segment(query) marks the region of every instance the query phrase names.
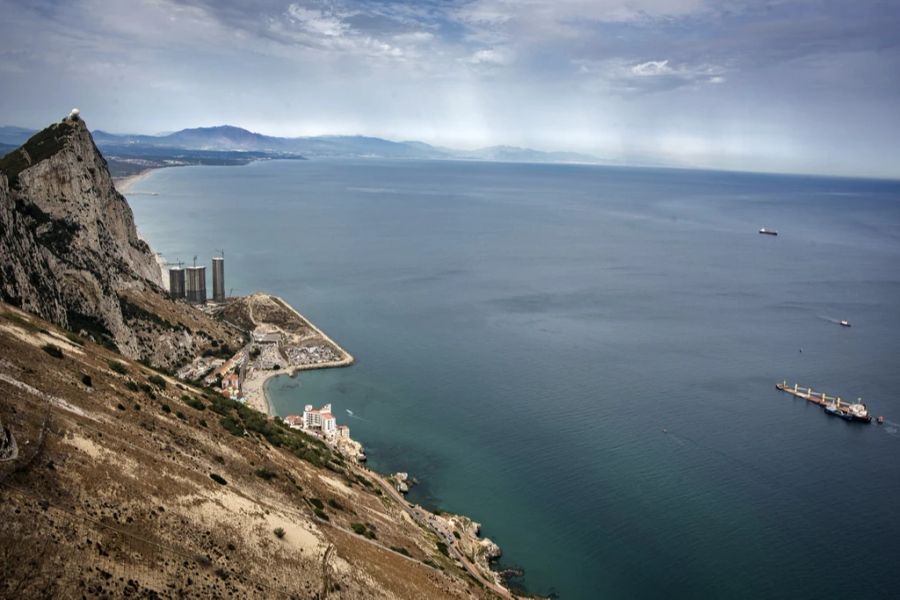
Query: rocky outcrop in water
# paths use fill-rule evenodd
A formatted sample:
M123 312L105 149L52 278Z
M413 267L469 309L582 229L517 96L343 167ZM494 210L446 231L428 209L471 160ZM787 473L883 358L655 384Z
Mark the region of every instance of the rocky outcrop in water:
M2 270L1 299L61 326L81 332L112 345L128 357L145 360L157 366L170 367L202 351L215 339L216 347L236 341L237 334L185 304L169 301L162 288L162 272L149 245L138 236L131 209L123 196L116 191L105 160L96 147L84 121L74 115L32 136L23 146L0 159L0 263Z

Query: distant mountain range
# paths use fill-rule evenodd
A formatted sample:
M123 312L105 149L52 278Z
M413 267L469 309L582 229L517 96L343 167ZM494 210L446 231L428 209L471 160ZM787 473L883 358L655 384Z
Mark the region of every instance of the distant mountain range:
M471 151L465 151L439 147L416 141L397 142L375 137L359 136L322 136L287 138L262 135L238 127L222 126L184 129L170 134L154 136L148 135L114 134L98 130L92 132L96 144L105 151L133 154L159 150L189 150L269 153L279 155L301 155L305 157L431 159L450 159L516 162L575 163L598 163L598 158L589 155L569 152L548 152L509 146L494 146ZM25 142L35 131L19 127L0 127L0 146L17 146Z

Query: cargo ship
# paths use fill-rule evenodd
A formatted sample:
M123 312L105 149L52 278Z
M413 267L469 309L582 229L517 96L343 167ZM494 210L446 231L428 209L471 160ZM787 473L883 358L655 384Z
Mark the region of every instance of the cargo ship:
M870 423L872 419L868 412L866 405L862 403L860 398L856 403L849 403L844 401L839 397L832 397L823 392L814 392L812 388L799 386L797 383L790 387L786 381L774 385L778 390L808 401L823 407L827 414L840 417L848 421Z

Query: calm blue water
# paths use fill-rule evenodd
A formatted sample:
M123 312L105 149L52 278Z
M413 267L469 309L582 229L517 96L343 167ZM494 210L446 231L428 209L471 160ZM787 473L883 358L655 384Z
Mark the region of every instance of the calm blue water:
M505 551L504 564L524 567L527 590L569 598L897 598L900 589L900 183L683 171L449 162L260 162L246 167L196 167L160 170L133 189L159 196L129 194L140 229L157 251L188 261L225 249L227 286L237 295L263 289L284 296L354 354L359 363L348 369L315 372L275 381L269 387L279 414L299 412L303 404L331 402L380 471L408 471L423 482L411 499L474 517ZM773 389L784 378L847 397L863 396L873 413L888 417L886 426L848 424ZM757 235L761 226L779 229L778 238Z

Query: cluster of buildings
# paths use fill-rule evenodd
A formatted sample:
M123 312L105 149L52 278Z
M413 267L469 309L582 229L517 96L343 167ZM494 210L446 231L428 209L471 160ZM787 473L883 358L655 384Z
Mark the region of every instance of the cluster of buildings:
M288 415L283 419L291 428L303 430L310 433L319 434L328 441L336 442L343 439L350 439L349 427L345 425L337 425L336 420L331 411L331 404L326 404L317 410L311 405L305 405L303 415Z
M175 268L169 268L169 291L172 298L183 298L193 304L205 304L207 301L206 266L198 266L182 267L179 262ZM217 302L224 302L225 298L224 267L224 256L212 257L212 301Z

